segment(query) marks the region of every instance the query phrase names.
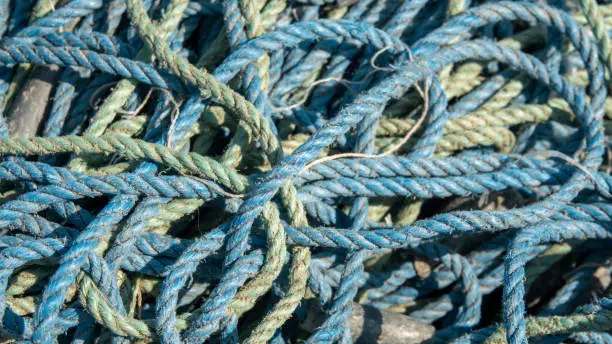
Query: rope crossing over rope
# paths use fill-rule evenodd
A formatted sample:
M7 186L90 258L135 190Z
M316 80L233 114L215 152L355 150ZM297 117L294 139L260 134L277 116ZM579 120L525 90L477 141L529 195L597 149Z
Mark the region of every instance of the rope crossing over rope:
M612 5L606 1L370 0L0 0L0 339L22 343L350 343L354 341L389 343L612 343L612 150L611 46Z

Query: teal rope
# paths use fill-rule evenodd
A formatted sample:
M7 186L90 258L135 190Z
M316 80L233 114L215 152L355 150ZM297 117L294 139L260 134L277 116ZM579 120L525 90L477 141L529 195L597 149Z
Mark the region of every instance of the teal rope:
M612 325L609 300L591 274L609 271L612 178L609 172L606 74L612 67L607 25L612 21L612 6L581 0L580 9L527 2L422 0L399 3L388 0L160 1L140 0L0 1L0 94L6 119L11 119L12 99L26 99L44 115L37 138L8 137L4 118L0 121L0 329L4 337L21 343L154 341L164 343L240 342L311 343L352 342L357 334L402 343L415 339L438 343L527 343L530 339L606 343ZM64 69L50 82L55 95L49 99L28 99L28 79L37 77L26 65L55 65ZM356 301L381 310L382 326L354 326L377 321L367 309L361 319L351 319ZM489 327L491 314L501 314L501 323ZM403 321L417 328L411 332L394 325ZM503 302L485 296L502 289ZM602 299L582 307L593 293Z

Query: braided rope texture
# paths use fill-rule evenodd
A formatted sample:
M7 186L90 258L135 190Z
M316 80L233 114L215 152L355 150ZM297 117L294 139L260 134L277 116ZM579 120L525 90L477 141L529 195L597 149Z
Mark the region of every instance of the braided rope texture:
M3 342L36 343L353 343L612 343L612 145L612 97L607 97L612 75L612 6L608 1L380 0L0 0L0 337Z

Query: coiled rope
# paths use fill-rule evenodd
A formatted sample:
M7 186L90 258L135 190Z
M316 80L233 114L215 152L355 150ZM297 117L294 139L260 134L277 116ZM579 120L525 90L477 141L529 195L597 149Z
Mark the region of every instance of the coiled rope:
M2 340L32 343L152 342L171 343L349 343L354 341L389 343L612 343L612 149L608 138L612 129L612 98L608 97L612 67L611 34L612 6L604 1L370 0L0 0L0 326Z

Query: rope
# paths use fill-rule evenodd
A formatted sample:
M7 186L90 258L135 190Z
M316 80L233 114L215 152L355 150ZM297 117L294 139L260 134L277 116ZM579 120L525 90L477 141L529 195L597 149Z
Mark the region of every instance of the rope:
M3 340L33 343L93 342L228 343L349 343L363 336L387 343L448 343L609 342L612 323L610 298L612 194L608 132L611 100L607 94L612 65L608 29L612 22L612 6L591 0L538 2L442 0L390 1L293 0L163 1L138 0L0 1L0 228L0 332ZM17 116L38 134L34 137L7 127ZM37 82L49 90L49 99L36 99L28 86ZM35 66L53 66L45 76ZM18 111L25 103L33 112ZM355 301L365 306L354 313Z

